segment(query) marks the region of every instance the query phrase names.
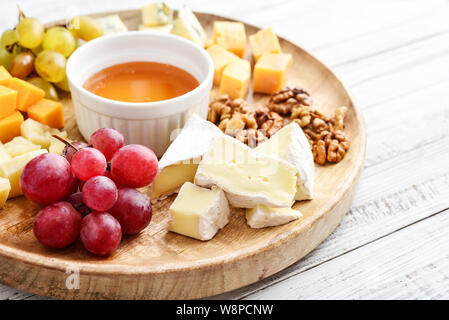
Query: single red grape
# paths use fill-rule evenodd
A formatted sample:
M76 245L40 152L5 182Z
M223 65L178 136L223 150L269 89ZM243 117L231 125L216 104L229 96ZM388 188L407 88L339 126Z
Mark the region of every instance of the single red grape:
M38 241L49 247L56 248L63 248L73 243L77 238L80 233L82 218L81 214L73 208L71 204L67 202L59 202L52 204L45 207L36 215L34 223L34 233Z
M115 217L119 222L121 226L123 234L134 234L138 233L148 226L152 217L152 207L148 198L143 194L135 189L127 188L123 188L118 191L118 199L114 206L108 212Z
M101 128L93 133L89 139L89 143L95 148L101 151L105 156L108 162L113 156L120 148L124 146L124 138L122 134L118 131L114 129L110 128Z
M40 204L49 204L57 202L65 198L73 186L72 170L67 160L63 157L54 153L45 153L31 160L25 167L20 178L20 182L24 195L31 200Z
M69 190L67 194L67 196L71 196L70 195L77 192L79 187L79 183L80 181L72 171L72 182Z
M116 250L121 240L122 235L120 223L112 216L108 213L93 212L83 218L81 226L80 237L82 242L87 250L93 254L102 255L106 255L110 254Z
M102 212L107 210L113 207L117 200L118 194L117 188L115 184L112 180L107 177L103 176L97 176L92 178L85 182L82 189L83 200L86 205L93 210Z
M64 148L63 154L70 164L73 156L76 152L76 150L69 145L66 145L65 150ZM79 149L85 148L89 146L88 144L83 142L77 141L70 143Z
M69 202L74 208L76 210L81 213L82 216L85 216L91 212L90 208L84 203L83 199L82 192L77 192L72 194L67 198L67 202Z
M158 170L158 161L156 156L152 150L142 145L132 144L123 147L114 154L111 163L111 173L114 181L123 186L134 188L138 188L143 187L151 183L154 179Z
M78 178L84 181L86 181L93 177L101 175L105 172L107 165L106 160L104 156L99 150L89 147L78 150L73 157L71 162L73 171Z

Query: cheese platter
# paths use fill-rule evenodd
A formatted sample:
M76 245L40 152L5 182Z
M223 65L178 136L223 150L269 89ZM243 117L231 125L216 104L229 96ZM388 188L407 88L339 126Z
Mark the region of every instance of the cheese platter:
M193 299L213 296L251 284L282 270L307 255L332 233L349 209L365 159L366 135L363 118L349 92L331 70L302 48L266 29L216 15L181 9L176 15L164 6L154 4L143 9L95 14L89 17L102 19L106 31L117 26L123 33L99 38L82 45L70 56L67 68L71 93L58 91L64 114L64 126L50 133L70 141L88 141L100 128L113 127L124 134L126 143L142 144L151 148L159 159L157 173L149 186L133 185L151 201L152 215L148 227L123 236L116 250L107 255L97 255L83 235L68 246L58 249L47 247L36 232L36 216L43 206L30 200L30 193L23 187L25 195L8 199L0 212L0 282L21 290L60 299ZM85 90L82 84L92 75L110 65L128 62L130 54L135 61L148 59L175 65L174 59L183 60L178 66L194 76L199 82L195 89L169 98L153 108L154 115L142 117L141 106L132 106L120 101L118 90L94 94ZM320 156L320 146L328 141L340 142L333 159L329 148L323 160ZM248 134L266 124L267 134L252 148L248 147L254 139ZM247 136L230 135L231 124L242 123ZM335 128L335 132L316 138L318 127ZM164 44L160 50L146 48L148 42ZM173 115L166 109L191 108ZM168 12L157 18L143 12ZM67 25L65 20L51 23L46 27ZM115 102L99 96L113 93ZM232 156L223 155L222 150L232 150ZM34 158L45 151L32 150ZM350 144L338 136L343 131ZM238 156L246 158L245 164L238 163ZM77 278L75 287L70 285L74 274ZM319 111L310 108L310 98ZM228 107L234 114L224 117ZM49 139L47 149L57 143ZM234 37L222 36L231 30ZM37 126L25 119L26 126ZM247 34L250 41L240 41Z

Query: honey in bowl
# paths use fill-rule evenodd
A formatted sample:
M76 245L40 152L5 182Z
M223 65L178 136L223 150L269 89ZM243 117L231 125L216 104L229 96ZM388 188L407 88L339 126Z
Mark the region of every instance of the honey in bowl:
M84 88L93 93L99 96L117 101L132 102L149 102L160 101L175 98L193 90L199 85L198 81L188 72L178 67L172 65L155 62L138 61L119 64L108 67L92 75L84 84Z

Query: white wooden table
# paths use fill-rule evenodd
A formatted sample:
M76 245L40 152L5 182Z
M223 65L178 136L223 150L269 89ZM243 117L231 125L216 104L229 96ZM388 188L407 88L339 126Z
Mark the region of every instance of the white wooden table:
M350 88L363 111L368 130L368 146L366 163L353 205L341 224L329 238L304 259L278 274L247 287L212 298L231 299L449 299L449 2L445 0L386 0L368 1L346 0L337 1L327 0L246 0L198 1L169 1L175 8L187 3L194 10L220 14L261 26L272 26L277 33L295 42L313 53L336 72ZM45 22L78 14L109 10L137 8L149 1L129 0L79 0L67 1L45 0L20 0L21 7L27 15L37 17ZM16 24L16 1L0 0L0 31ZM0 285L0 299L42 299L37 296L22 292Z

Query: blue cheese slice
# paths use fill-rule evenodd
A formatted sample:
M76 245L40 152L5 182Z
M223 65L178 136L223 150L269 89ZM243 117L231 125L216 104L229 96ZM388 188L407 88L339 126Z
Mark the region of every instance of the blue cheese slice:
M173 10L168 7L164 2L159 3L151 3L146 5L142 7L142 24L147 27L154 26L163 25L172 23L173 17Z
M173 24L173 28L171 31L171 33L185 38L194 42L203 47L206 45L207 35L200 23L192 11L186 7L179 9L178 14Z
M246 216L247 224L252 228L260 228L276 226L288 223L289 222L301 218L302 216L301 212L292 208L272 208L261 205L250 209L246 209Z
M242 208L252 208L262 204L271 207L291 207L296 193L297 169L289 163L283 160L256 152L237 140L228 136L221 136L214 139L211 149L204 155L197 169L194 181L197 185L204 187L211 187L215 185L224 190L231 206Z
M219 229L223 228L229 221L230 209L224 193L221 189L214 187L211 190L199 187L187 181L181 188L177 197L170 207L171 221L170 220L169 230L174 232L200 240L209 240L213 238Z
M114 34L128 31L128 29L126 26L117 14L112 14L114 15L110 15L103 17L101 17L96 19L98 23L102 26L105 35L110 34Z

